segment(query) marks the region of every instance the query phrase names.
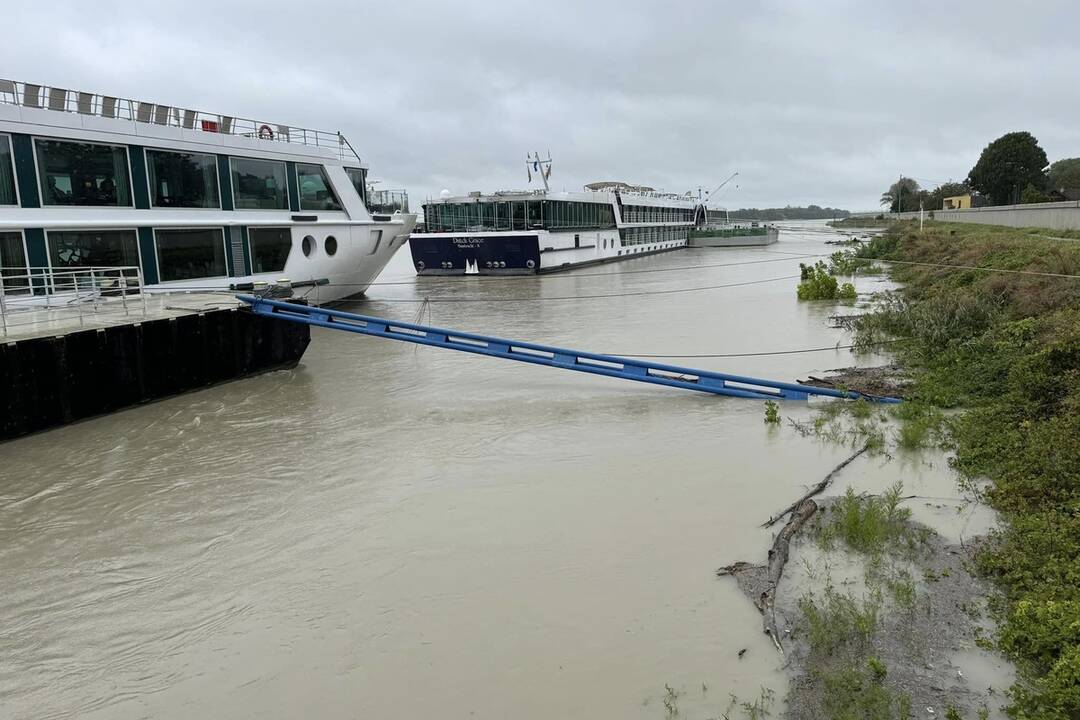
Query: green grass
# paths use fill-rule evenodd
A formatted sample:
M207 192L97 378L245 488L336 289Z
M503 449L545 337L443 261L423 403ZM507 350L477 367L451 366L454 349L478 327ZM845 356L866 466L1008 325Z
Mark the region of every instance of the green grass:
M816 685L821 689L819 714L823 717L845 720L878 719L901 719L910 717L911 705L909 697L887 686L888 668L883 660L869 653L873 636L878 628L883 601L880 593L873 591L859 599L848 593L840 593L828 584L822 596L806 595L799 602L800 617L797 629L806 633L809 646L808 672Z
M850 549L871 555L881 554L887 549L909 552L917 548L917 541L908 522L910 518L910 510L901 507L902 484L898 482L879 497L857 495L851 487L831 507L828 517L818 531L818 541L824 549L830 549L839 541Z
M914 377L908 407L902 407L897 445L917 447L944 437L955 453L954 466L969 487L988 479L985 497L1000 513L1005 525L977 557L977 568L1001 587L1002 600L994 606L1000 625L998 645L1016 660L1023 676L1010 693L1012 717L1057 720L1080 717L1080 631L1080 621L1080 463L1080 279L1047 275L1080 275L1080 244L1048 239L1041 236L1072 236L1076 233L931 222L923 233L911 224L896 225L855 252L858 257L900 260L916 264L892 265L891 276L905 284L902 291L886 297L857 325L857 342L864 346L885 338L901 340L892 346ZM949 267L945 265L1025 271L1006 273ZM939 410L954 407L964 410L944 421Z
M840 594L829 584L820 598L811 593L801 597L799 607L805 625L812 654L831 656L850 645L868 646L870 639L877 627L882 601L880 594L875 592L860 600L849 594Z

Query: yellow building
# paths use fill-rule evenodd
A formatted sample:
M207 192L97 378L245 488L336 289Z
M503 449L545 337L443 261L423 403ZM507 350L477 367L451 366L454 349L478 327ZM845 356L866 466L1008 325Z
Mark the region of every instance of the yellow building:
M961 195L943 198L943 210L965 209L969 209L972 207L970 194Z

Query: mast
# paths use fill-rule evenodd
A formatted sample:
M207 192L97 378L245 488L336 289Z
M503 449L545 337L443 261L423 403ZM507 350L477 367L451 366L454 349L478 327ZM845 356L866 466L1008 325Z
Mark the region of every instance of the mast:
M549 150L547 155L547 159L541 159L538 151L531 155L527 152L526 166L529 182L532 182L533 171L536 171L540 176L544 184L545 192L550 191L548 180L551 173L551 155Z

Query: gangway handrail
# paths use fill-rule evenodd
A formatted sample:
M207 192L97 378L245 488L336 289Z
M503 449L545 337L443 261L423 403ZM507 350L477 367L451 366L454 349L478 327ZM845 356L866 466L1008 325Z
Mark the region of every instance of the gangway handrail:
M367 335L606 376L722 395L753 399L790 399L805 400L811 395L899 404L899 399L830 388L826 388L664 364L637 359L575 350L369 316L240 294L235 297L249 305L255 313L288 321Z

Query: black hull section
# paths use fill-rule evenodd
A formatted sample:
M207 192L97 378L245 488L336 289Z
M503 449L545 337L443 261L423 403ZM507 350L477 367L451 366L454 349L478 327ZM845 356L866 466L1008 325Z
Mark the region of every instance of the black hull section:
M486 236L432 237L412 236L409 241L414 267L418 275L460 275L472 270L480 275L534 274L540 269L540 255L538 237L529 233Z
M258 373L297 365L310 341L310 327L269 318L244 310L220 310L200 313L16 341L0 345L0 441L10 439Z

